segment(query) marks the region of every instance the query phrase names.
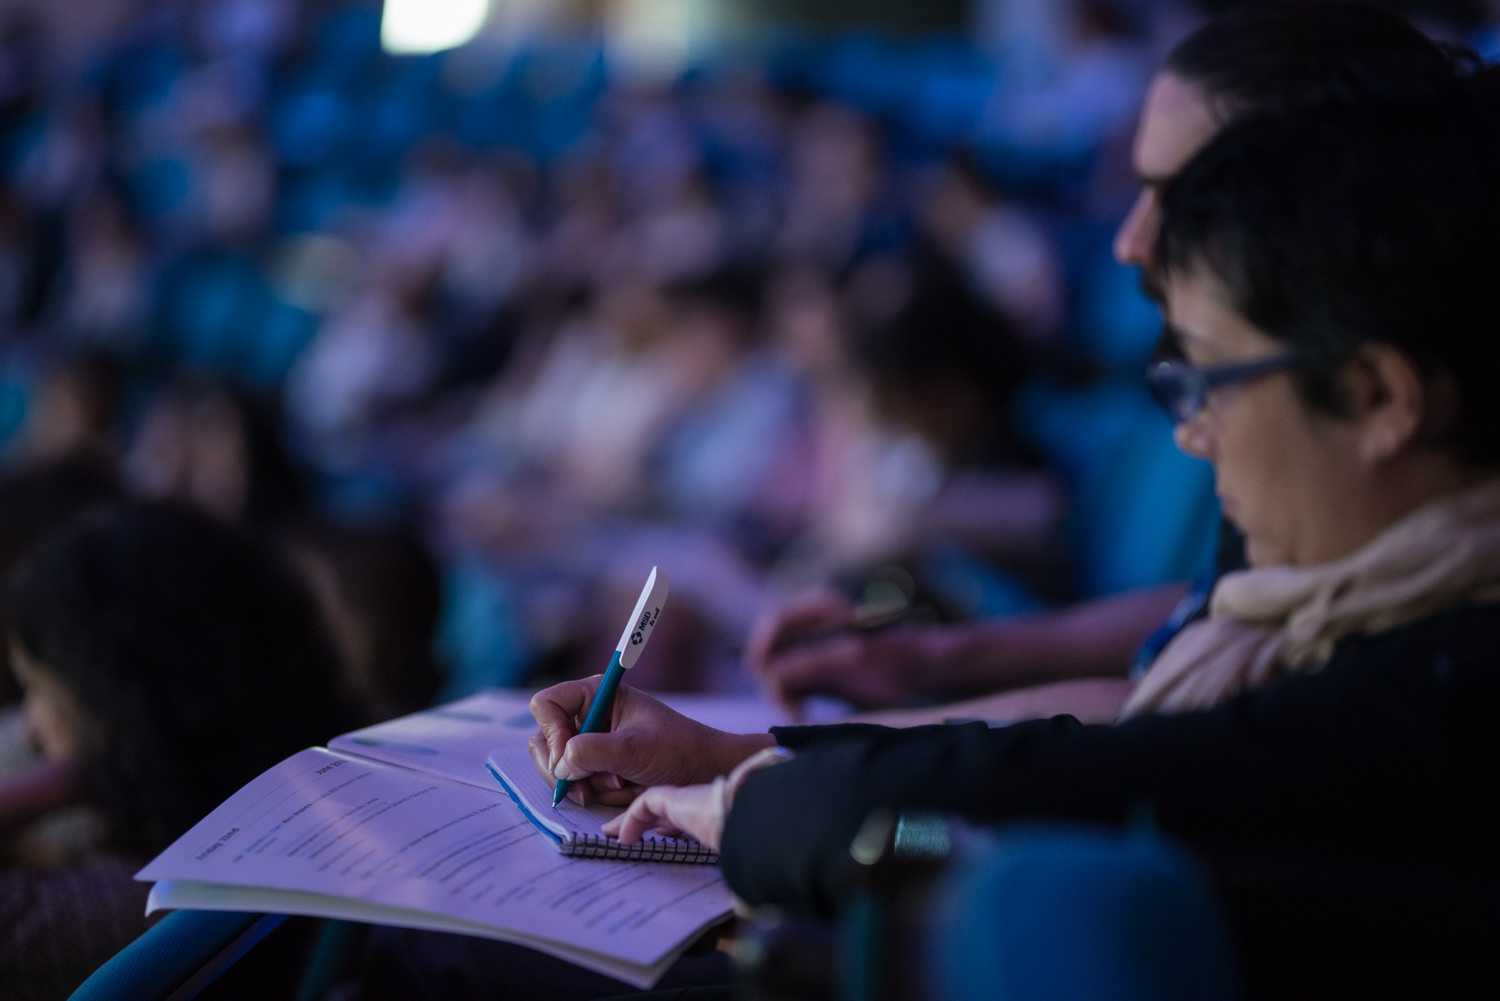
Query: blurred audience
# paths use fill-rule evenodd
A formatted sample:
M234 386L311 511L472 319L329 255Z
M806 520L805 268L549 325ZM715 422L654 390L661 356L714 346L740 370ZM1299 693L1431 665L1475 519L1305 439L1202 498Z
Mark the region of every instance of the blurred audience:
M1056 35L1017 61L968 41L767 34L758 48L707 52L670 80L633 76L600 41L540 34L476 60L478 47L418 58L381 53L376 3L120 3L88 29L18 7L0 20L0 462L16 466L83 449L121 467L133 492L187 499L224 517L291 537L333 608L351 661L363 661L383 706L596 670L593 637L609 633L609 603L655 562L671 567L684 636L642 667L664 687L748 687L732 652L759 612L803 586L833 582L855 603L890 594L940 619L990 619L1096 594L1097 497L1143 440L1167 446L1167 426L1142 421L1138 375L1156 339L1155 313L1108 248L1133 171L1122 156L1154 57L1193 17L1111 0L1066 5L1048 16ZM1197 521L1159 514L1163 558L1107 589L1187 579L1207 551ZM408 678L375 666L390 597L411 593Z

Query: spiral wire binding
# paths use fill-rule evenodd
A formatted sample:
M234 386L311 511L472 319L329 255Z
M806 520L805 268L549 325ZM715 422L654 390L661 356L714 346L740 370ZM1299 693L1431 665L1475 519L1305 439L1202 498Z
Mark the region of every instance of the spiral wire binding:
M717 864L720 857L717 851L693 839L672 839L646 838L633 845L625 845L614 839L593 835L575 835L559 842L559 849L567 856L624 860Z

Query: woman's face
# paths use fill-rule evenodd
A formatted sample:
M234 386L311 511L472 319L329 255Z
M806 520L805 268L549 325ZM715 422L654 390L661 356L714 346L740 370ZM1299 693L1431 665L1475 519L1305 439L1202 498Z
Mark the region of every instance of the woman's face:
M1311 410L1298 395L1290 372L1280 370L1210 392L1204 411L1177 427L1177 443L1185 453L1211 461L1224 516L1243 531L1250 565L1308 565L1330 561L1353 551L1366 541L1372 495L1360 459L1357 422ZM1286 346L1251 324L1230 305L1228 291L1217 278L1198 269L1173 277L1166 287L1167 319L1188 362L1200 369L1267 358L1285 352Z
M83 752L87 730L83 713L71 693L52 672L26 654L18 643L11 643L11 664L24 694L23 705L28 739L44 757L53 760L76 758Z

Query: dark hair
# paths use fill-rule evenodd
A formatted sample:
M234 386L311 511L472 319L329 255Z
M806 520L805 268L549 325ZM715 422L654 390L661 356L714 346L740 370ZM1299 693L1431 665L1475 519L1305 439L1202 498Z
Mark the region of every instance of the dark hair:
M145 853L158 851L234 790L277 760L354 724L341 693L338 656L305 582L264 542L190 507L171 502L117 504L85 516L26 557L12 577L9 596L14 641L71 693L89 727L86 756L95 799L113 822L116 845Z
M702 274L668 283L662 293L679 308L709 310L731 318L737 336L743 341L751 341L757 336L764 300L763 277L746 266L722 265Z
M907 274L910 286L890 313L866 318L859 325L853 346L854 358L871 384L876 404L888 418L917 427L934 442L951 462L986 465L1032 461L1031 454L1011 432L1010 405L1030 371L1026 349L1008 319L980 299L951 263L934 254L920 255Z
M1445 377L1457 391L1459 412L1451 427L1437 430L1460 458L1480 466L1500 463L1500 320L1500 142L1478 96L1329 108L1317 116L1257 117L1228 126L1164 188L1156 258L1168 285L1174 275L1201 269L1224 281L1234 308L1256 327L1296 349L1299 387L1310 406L1340 411L1338 372L1354 350L1367 341L1391 344L1412 359L1427 377Z
M189 424L201 424L206 412L217 411L229 417L238 440L244 466L244 495L237 515L245 524L266 530L275 530L302 517L307 505L308 488L301 469L297 466L283 439L280 403L274 396L258 393L229 381L200 374L176 375L157 392L152 405L177 409Z
M1346 104L1374 98L1432 96L1478 65L1478 57L1462 48L1435 42L1395 12L1365 3L1327 2L1247 4L1215 17L1178 44L1165 60L1162 70L1198 87L1222 122L1248 112L1276 114L1327 104Z
M440 567L415 526L400 522L324 520L307 523L282 535L292 555L313 574L324 573L329 592L324 596L355 632L345 647L351 688L380 719L405 714L428 707L443 678L434 656L434 638L442 612L442 583Z
M114 466L93 452L80 452L55 458L34 461L0 471L0 580L4 579L23 554L86 510L120 500L125 493ZM0 645L0 704L18 700L20 695L11 671L8 646ZM2 596L0 594L0 626L8 619Z

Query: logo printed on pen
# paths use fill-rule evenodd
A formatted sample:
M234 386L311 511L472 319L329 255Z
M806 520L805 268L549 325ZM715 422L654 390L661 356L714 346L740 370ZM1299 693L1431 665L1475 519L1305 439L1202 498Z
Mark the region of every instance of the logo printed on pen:
M644 632L653 622L660 612L660 606L650 611L645 612L642 616L631 636L630 641L632 646L642 644L644 637Z

